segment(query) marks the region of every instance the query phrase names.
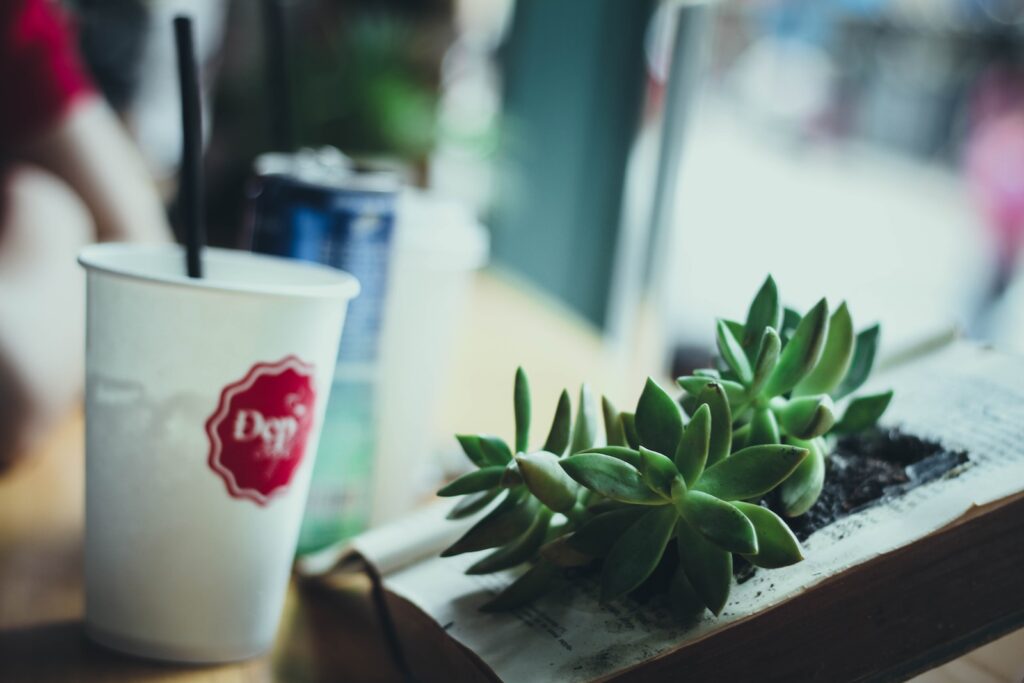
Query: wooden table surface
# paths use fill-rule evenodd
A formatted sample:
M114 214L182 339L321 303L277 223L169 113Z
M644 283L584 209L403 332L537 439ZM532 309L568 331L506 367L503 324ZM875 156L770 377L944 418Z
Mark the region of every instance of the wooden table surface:
M369 579L356 575L344 589L325 594L291 586L276 647L266 656L240 664L210 667L180 667L149 662L112 653L87 641L83 631L82 549L84 480L83 420L80 414L71 416L31 456L0 478L0 681L18 683L137 681L154 682L225 683L282 680L306 683L347 681L403 681L369 598Z

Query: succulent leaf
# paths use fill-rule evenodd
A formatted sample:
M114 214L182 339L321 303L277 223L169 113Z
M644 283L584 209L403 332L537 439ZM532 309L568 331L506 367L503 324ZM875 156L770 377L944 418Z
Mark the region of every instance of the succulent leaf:
M702 534L684 519L680 519L677 525L677 538L680 566L684 571L691 585L706 607L716 615L720 614L727 601L732 581L732 555L706 539Z
M525 452L528 448L531 414L531 399L528 379L522 367L518 367L516 372L514 386L515 445L515 452Z
M592 447L596 440L598 425L595 406L591 390L588 385L583 384L580 389L578 406L575 424L573 430L570 454L577 453Z
M772 511L758 505L738 501L733 503L751 522L756 532L758 544L758 553L754 555L745 555L746 559L756 566L768 569L780 568L794 564L803 559L802 551L798 540L786 524Z
M662 454L641 446L639 450L640 456L640 465L639 469L642 477L650 488L666 497L672 497L672 483L680 477L673 460Z
M497 486L501 479L505 467L497 466L489 466L466 473L443 487L437 492L438 496L445 497L458 496L487 490Z
M560 456L564 454L569 444L571 433L571 401L568 391L563 390L559 398L552 424L543 449Z
M641 444L660 453L674 453L678 445L683 429L683 420L681 411L675 400L670 396L652 379L648 378L638 403L635 414L635 421Z
M828 307L825 299L821 299L801 320L792 336L782 350L777 364L764 386L763 393L769 396L781 395L792 389L806 373L814 367L819 358L828 327Z
M636 506L629 506L602 513L593 517L582 524L577 531L567 537L567 542L572 548L593 558L603 557L607 555L615 541L626 532L629 527L646 512L647 508Z
M803 514L811 508L820 496L823 487L826 469L824 447L820 438L804 442L794 440L794 444L799 444L807 448L809 454L800 464L790 477L785 480L779 487L779 498L785 515L791 517Z
M508 611L524 605L542 596L564 582L561 578L558 568L542 561L530 568L491 600L483 604L479 609L484 612L499 612Z
M852 393L862 386L869 376L874 364L880 337L880 326L876 324L858 333L856 337L852 359L848 370L840 385L833 393L833 398L838 400Z
M704 404L699 407L685 428L674 458L675 465L688 486L692 486L698 480L705 468L708 458L711 433L711 417L710 406Z
M581 453L561 460L560 464L573 479L588 489L613 500L643 505L661 505L666 503L666 499L653 491L646 484L636 468L614 457L596 453Z
M699 375L677 377L677 384L689 394L696 396L711 382L715 382L722 386L730 403L736 405L746 402L748 397L748 391L741 383L729 380L725 380Z
M744 554L757 554L758 547L755 529L749 519L733 505L728 502L698 490L691 490L685 494L676 506L684 518L709 540L724 550Z
M552 513L550 509L540 506L530 527L519 537L489 554L469 567L465 573L470 575L491 573L514 567L534 557L544 541Z
M773 277L768 275L749 307L744 330L744 335L741 339L745 347L750 348L760 340L767 327L778 329L782 321L782 314L777 287Z
M565 472L560 465L558 456L545 451L540 451L528 454L522 454L516 457L520 474L524 483L529 491L550 509L559 512L566 512L572 509L575 504L579 487Z
M748 393L752 398L759 394L778 363L781 347L781 339L773 327L767 327L763 332L753 367L753 374ZM734 404L739 403L730 396L730 401Z
M751 382L753 376L750 361L745 352L739 339L735 337L724 320L717 320L716 331L717 343L720 355L737 376L742 384L747 385Z
M455 520L467 517L485 508L489 503L495 499L500 492L498 488L479 492L465 496L454 505L445 518L451 520Z
M648 578L657 566L673 533L677 518L675 511L671 506L664 506L647 511L622 534L612 547L604 563L602 574L601 592L602 600L607 601L621 596L635 589Z
M784 346L786 345L798 326L802 318L799 312L789 307L785 307L783 315L782 326L779 330L780 336Z
M834 405L831 399L826 393L814 396L804 396L793 398L782 404L777 412L780 425L787 433L797 438L805 440L825 434L835 423Z
M589 449L582 454L596 453L610 456L625 462L639 470L640 468L641 458L638 450L620 446L603 446Z
M486 462L492 465L499 465L503 466L512 460L512 453L506 442L499 437L488 435L481 435L478 437L480 446L485 458Z
M522 485L523 481L518 464L515 459L509 461L505 467L499 484L501 488L510 489Z
M742 449L723 461L707 469L694 488L699 491L724 500L742 500L756 498L765 494L787 479L808 455L808 449L791 445L757 445Z
M889 390L884 392L856 397L849 404L844 412L842 419L835 425L834 431L841 434L854 433L872 427L886 410L893 396L893 392Z
M490 462L482 449L479 436L475 435L460 434L455 436L463 451L472 462L479 467L483 467L494 464L502 464L495 462Z
M745 444L748 446L772 444L780 444L780 434L778 422L772 410L768 406L754 410L749 425L749 434ZM735 443L734 437L734 447L738 447Z
M627 444L630 448L637 449L640 445L640 437L636 427L634 413L622 412L620 415L620 421L622 425L623 431Z
M697 593L682 567L678 567L674 573L669 586L669 602L676 619L682 623L688 623L700 617L706 609L704 602Z
M517 538L529 528L540 504L532 496L524 495L524 491L510 490L498 505L473 526L459 539L441 553L442 557L454 556L462 553L487 549L503 545Z
M836 389L850 367L854 344L854 333L852 320L846 302L843 302L830 318L828 326L828 332L820 358L814 367L793 389L794 396L828 393Z
M697 405L707 405L710 411L711 425L707 466L711 466L727 458L730 452L732 436L732 417L730 405L722 387L719 383L709 383L697 397Z
M707 377L707 378L716 380L721 378L720 373L717 369L713 368L702 368L693 370L693 375L696 376Z
M611 446L626 446L627 442L622 423L619 417L620 413L608 397L602 396L602 414L606 437L607 444Z

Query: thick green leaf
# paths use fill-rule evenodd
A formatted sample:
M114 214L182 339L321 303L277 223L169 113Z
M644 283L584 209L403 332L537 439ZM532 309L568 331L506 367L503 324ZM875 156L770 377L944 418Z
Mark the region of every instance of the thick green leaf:
M716 383L709 383L697 397L698 405L707 405L710 411L711 427L707 465L711 466L727 458L730 452L732 436L732 416L730 406L721 384Z
M807 440L824 434L830 430L835 422L834 403L826 393L814 396L804 396L793 398L787 401L778 398L773 406L778 405L776 412L781 428L788 434L800 439Z
M731 405L737 405L746 402L748 398L748 393L746 388L740 383L729 380L724 380L698 375L686 376L677 378L677 384L689 394L696 396L711 382L716 382L722 386Z
M591 453L581 453L561 460L560 463L570 477L591 491L616 501L646 505L660 505L666 503L666 499L653 491L646 485L637 469L617 458L603 454Z
M515 375L514 392L515 438L515 452L525 452L528 448L531 414L531 398L528 380L525 372L522 367L518 367Z
M620 446L606 446L593 448L583 452L584 454L594 453L607 455L623 461L639 470L641 461L640 455L638 450Z
M639 469L642 477L649 487L667 497L671 496L673 482L680 476L671 458L642 446L639 450L641 460Z
M710 541L724 550L744 554L756 554L758 550L756 533L752 524L742 512L728 502L698 490L691 490L677 502L676 507L685 519Z
M746 348L752 348L754 344L761 340L764 330L768 327L778 329L782 321L782 313L779 301L777 286L773 278L769 274L753 300L749 309L744 327L744 335L741 340Z
M515 580L491 600L481 606L479 611L488 612L502 612L518 608L565 584L559 569L545 562L539 562Z
M565 472L560 465L558 456L544 451L518 455L516 459L520 474L528 490L550 509L559 512L568 512L575 505L579 487Z
M887 409L893 396L893 391L889 390L884 392L856 397L848 405L841 420L835 425L834 432L845 434L857 432L873 426Z
M719 319L716 325L716 333L718 349L721 356L744 385L749 385L753 377L750 361L746 354L739 339L735 337L724 320Z
M519 486L523 483L522 477L519 468L518 464L514 458L505 467L500 482L501 488L510 489Z
M680 519L677 525L677 537L680 565L704 605L716 615L720 614L726 603L730 592L732 577L732 555L709 541L684 519Z
M640 439L635 422L635 417L632 413L622 412L620 415L620 421L622 425L627 444L630 448L637 449L640 444Z
M494 489L483 491L465 496L456 503L446 517L447 519L452 520L461 519L469 516L485 508L500 493L500 489L494 487Z
M576 549L569 542L573 534L558 536L542 545L538 552L541 559L556 566L565 568L585 566L593 562L595 558ZM549 539L552 531L549 527ZM647 508L638 508L642 510Z
M759 445L744 448L718 464L707 469L694 487L698 490L724 500L742 500L759 497L767 493L792 474L808 453L808 449L790 445Z
M784 347L789 341L803 317L795 310L786 306L784 310L782 326L779 331Z
M676 618L681 624L686 624L695 620L703 614L706 608L704 603L688 578L684 569L680 566L675 571L669 585L669 603Z
M480 446L487 462L493 465L505 465L512 460L512 453L505 441L498 437L487 435L480 435L479 440Z
M839 386L832 394L834 399L840 399L856 391L869 377L874 364L880 337L880 325L877 324L857 334L852 358L849 369Z
M487 490L496 487L500 481L504 468L499 466L490 466L475 470L461 476L443 487L437 492L438 496L445 497L458 496Z
M626 446L627 442L621 421L619 417L620 413L608 397L602 396L602 414L606 437L606 441L609 446Z
M595 403L589 386L585 384L580 387L579 401L569 454L577 453L587 449L593 447L596 441L598 426Z
M621 596L635 589L648 578L657 566L673 533L677 518L676 510L671 506L664 506L650 510L632 524L619 538L612 547L603 565L601 592L602 600L607 601Z
M780 443L780 437L779 426L775 416L769 407L755 409L751 418L749 434L745 444L748 446L774 444Z
M710 379L720 379L720 373L717 369L713 368L701 368L693 370L693 375L696 376L706 377Z
M592 558L597 558L606 556L614 544L640 516L649 509L645 507L631 506L602 513L583 523L577 531L567 537L567 543L576 550Z
M531 526L539 505L537 500L522 490L510 490L498 505L473 526L457 541L440 554L445 557L501 546L517 538Z
M853 324L845 301L830 317L826 340L819 360L813 369L793 389L794 396L828 393L834 390L846 374L850 365L854 344L854 335Z
M791 517L803 514L812 507L819 497L824 484L826 468L825 463L825 450L821 438L805 442L793 441L807 448L809 454L801 463L791 476L784 481L779 488L779 498L785 515Z
M789 391L813 368L819 359L828 328L828 307L825 299L821 299L801 320L792 337L783 348L775 368L766 382L762 393L768 396L777 396Z
M502 463L489 461L480 444L480 437L476 435L471 435L461 434L455 436L464 452L471 461L479 467L485 467L489 465L502 464Z
M733 430L732 443L732 449L737 450L741 450L747 446L749 441L751 428L749 423Z
M543 450L553 453L560 456L564 454L569 444L571 432L571 403L568 391L563 390L560 396L553 421Z
M674 454L682 434L683 420L681 411L675 400L664 391L656 382L648 378L638 403L635 414L635 421L641 444L660 453Z
M777 365L781 349L781 340L775 329L769 327L764 330L755 359L753 370L753 378L750 384L748 393L750 397L756 397L760 392ZM735 406L736 402L730 395L730 400Z
M746 559L756 566L768 569L780 568L800 562L803 558L802 551L798 540L786 524L774 513L766 508L756 505L738 501L732 504L743 513L754 526L758 543L758 553L754 555L745 555Z
M537 511L534 519L528 530L515 540L499 548L467 568L466 573L470 575L491 573L514 567L533 558L544 541L546 532L551 519L552 512L541 505Z
M699 478L707 462L709 450L711 431L711 414L709 405L701 405L686 426L674 458L675 465L689 487L693 485Z

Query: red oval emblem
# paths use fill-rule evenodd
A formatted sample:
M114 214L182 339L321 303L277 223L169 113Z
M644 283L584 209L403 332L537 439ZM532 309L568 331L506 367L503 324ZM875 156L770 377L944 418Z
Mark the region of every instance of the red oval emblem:
M261 505L267 504L273 495L285 489L302 460L314 416L315 393L312 379L313 367L292 355L276 363L260 363L253 366L244 378L223 388L217 408L206 423L206 431L210 441L209 466L224 479L228 491L232 496L251 500Z

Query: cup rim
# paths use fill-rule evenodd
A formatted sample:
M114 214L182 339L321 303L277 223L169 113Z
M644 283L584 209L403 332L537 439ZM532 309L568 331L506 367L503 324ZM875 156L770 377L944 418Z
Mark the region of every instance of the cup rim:
M88 271L94 271L125 279L168 286L242 294L304 298L330 298L351 299L358 295L361 286L356 278L347 272L319 263L262 254L240 250L204 246L202 256L204 262L246 262L250 264L270 263L280 272L289 273L293 280L279 283L256 281L237 281L207 278L189 278L184 270L185 249L177 244L151 244L116 242L90 244L79 251L77 262ZM179 257L183 266L179 274L155 273L144 272L139 266L133 267L126 259L155 256Z

